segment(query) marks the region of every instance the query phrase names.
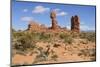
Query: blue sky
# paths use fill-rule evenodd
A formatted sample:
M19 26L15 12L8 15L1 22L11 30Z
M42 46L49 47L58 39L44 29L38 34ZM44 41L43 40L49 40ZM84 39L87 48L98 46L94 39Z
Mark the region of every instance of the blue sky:
M33 20L31 21L36 21L40 24L44 24L49 27L51 26L50 12L53 10L55 10L57 14L57 18L58 24L59 25L62 27L68 27L66 28L70 29L70 27L71 25L70 26L71 21L70 23L71 16L78 15L80 18L80 24L81 22L80 26L81 30L87 31L88 30L95 30L95 13L96 9L95 11L95 6L86 6L74 5L62 4L46 3L29 2L22 2L16 1L18 2L13 1L12 4L12 27L16 30L23 30L27 29L29 22L29 21Z

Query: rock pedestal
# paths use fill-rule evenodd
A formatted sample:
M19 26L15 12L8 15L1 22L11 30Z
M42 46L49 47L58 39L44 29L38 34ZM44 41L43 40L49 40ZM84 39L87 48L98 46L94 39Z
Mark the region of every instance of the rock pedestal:
M71 19L71 31L76 32L80 32L80 23L79 18L76 14L75 16L72 16Z
M51 21L52 19L52 24L51 29L58 29L58 26L56 18L56 12L54 11L52 11L50 15Z

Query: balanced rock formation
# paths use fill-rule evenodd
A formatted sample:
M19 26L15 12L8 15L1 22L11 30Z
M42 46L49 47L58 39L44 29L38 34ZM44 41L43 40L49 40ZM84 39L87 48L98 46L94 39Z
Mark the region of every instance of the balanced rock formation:
M63 28L59 26L57 21L56 18L56 12L55 11L51 11L50 16L52 22L50 23L52 23L51 27L47 27L43 24L39 24L38 22L34 21L30 21L28 27L28 29L26 30L30 31L43 32L50 32L57 33L62 32L66 32L70 31L66 28ZM71 31L76 32L78 32L79 34L80 30L80 23L79 18L76 14L75 16L72 16L71 19Z
M51 29L56 30L54 29L58 29L59 26L58 26L56 18L56 12L54 11L52 11L50 15L51 21L52 19L52 24Z
M80 32L80 23L79 18L76 14L75 16L72 16L71 19L71 31L76 32Z

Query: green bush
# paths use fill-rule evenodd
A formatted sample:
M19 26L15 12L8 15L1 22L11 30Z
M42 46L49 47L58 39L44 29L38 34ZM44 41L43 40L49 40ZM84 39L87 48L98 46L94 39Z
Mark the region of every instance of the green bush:
M61 33L59 36L60 38L64 40L65 43L71 44L73 41L73 39L71 35L66 33Z
M31 34L32 33L24 32L14 32L13 35L12 41L13 43L12 44L14 49L21 50L21 51L25 51L33 49L35 46L35 41L34 43L33 38Z
M49 34L43 33L41 33L40 38L40 40L45 41L50 41L52 37L52 35L48 33Z
M67 41L68 44L72 44L73 40L71 37L66 37L64 40L65 44Z

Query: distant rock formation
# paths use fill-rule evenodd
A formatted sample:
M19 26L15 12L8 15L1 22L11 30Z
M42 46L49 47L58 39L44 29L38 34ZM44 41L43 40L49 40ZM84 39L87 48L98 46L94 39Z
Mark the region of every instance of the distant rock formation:
M59 26L58 25L56 18L56 12L54 11L52 11L50 15L51 21L52 19L52 24L51 29L56 30L54 29L58 29Z
M26 30L30 31L43 32L52 32L57 33L62 32L66 32L70 31L70 30L69 30L65 27L63 27L59 26L57 21L56 18L56 12L55 11L51 11L50 15L51 21L51 25L52 23L51 27L47 27L43 24L39 24L38 22L34 21L30 21L28 27L28 29ZM79 17L76 15L71 17L71 31L75 32L80 32L80 24Z
M28 26L28 30L31 31L38 31L36 32L41 31L45 31L47 28L46 29L45 25L41 24L43 25L36 23L38 22L32 21L31 20Z
M72 16L71 19L71 31L76 32L80 32L80 23L79 18L76 14L75 16Z

